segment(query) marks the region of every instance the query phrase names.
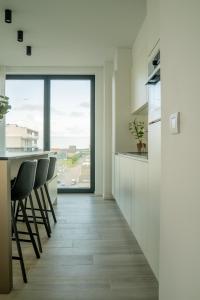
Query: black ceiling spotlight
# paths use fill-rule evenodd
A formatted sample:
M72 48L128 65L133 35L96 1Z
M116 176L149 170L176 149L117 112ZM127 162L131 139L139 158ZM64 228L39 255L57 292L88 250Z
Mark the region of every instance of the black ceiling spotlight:
M23 31L22 30L18 30L17 33L17 39L19 42L23 42Z
M8 23L12 23L12 11L9 9L5 9L5 22Z
M31 56L32 52L32 50L31 46L26 46L26 54L27 56Z

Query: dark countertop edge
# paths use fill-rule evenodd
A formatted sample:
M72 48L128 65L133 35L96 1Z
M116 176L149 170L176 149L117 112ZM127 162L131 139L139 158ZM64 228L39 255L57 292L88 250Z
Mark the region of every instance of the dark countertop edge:
M134 153L123 152L119 152L115 154L117 155L121 155L132 158L134 159L148 162L148 153L144 154Z
M52 153L52 154L56 154L56 152L54 151L38 151L36 152L21 152L17 153L15 152L11 153L13 152L8 153L10 152L6 152L4 153L0 152L0 160L9 160L25 158L32 157L36 157L46 155L48 155Z

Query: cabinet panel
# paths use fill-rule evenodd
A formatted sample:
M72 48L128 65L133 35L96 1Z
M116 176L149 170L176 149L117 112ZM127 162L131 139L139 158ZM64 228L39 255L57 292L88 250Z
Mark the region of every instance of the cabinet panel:
M147 91L145 83L147 82L147 71L146 73L147 65L147 59L142 55L138 56L133 55L133 59L132 78L132 97L131 108L131 112L134 112L138 110L144 106L147 102Z
M131 225L131 199L132 195L131 186L131 168L130 159L129 159L125 157L120 157L120 165L119 163L120 169L120 188L119 192L120 202L120 208L128 224Z
M120 48L116 50L115 59L115 69L113 73L112 88L112 153L131 151L132 147L131 133L127 130L128 122L130 118L130 108L131 86L131 70L132 54L130 48Z
M147 245L146 240L147 240L148 220L148 213L147 209L148 201L148 166L147 162L135 161L134 176L134 204L132 214L133 218L132 229L137 240L144 253L146 254L146 249Z
M146 83L147 79L147 59L148 55L147 48L147 31L146 20L145 20L141 28L133 46L132 53L132 57L131 90L131 112L134 112L138 110L147 103L147 91L145 83Z

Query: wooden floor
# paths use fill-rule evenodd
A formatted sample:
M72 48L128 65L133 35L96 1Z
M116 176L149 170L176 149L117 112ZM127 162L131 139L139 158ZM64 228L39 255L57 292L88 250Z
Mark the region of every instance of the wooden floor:
M53 229L52 237L48 240L45 235L45 231L42 231L43 243L43 252L40 259L36 259L30 246L23 248L27 271L28 279L28 284L23 284L19 267L18 262L14 262L14 290L8 295L0 295L0 299L33 300L31 299L44 300L118 300L154 300L158 299L158 288L157 283L146 260L114 201L104 201L99 197L84 195L60 195L58 201L56 211L58 219L58 223Z

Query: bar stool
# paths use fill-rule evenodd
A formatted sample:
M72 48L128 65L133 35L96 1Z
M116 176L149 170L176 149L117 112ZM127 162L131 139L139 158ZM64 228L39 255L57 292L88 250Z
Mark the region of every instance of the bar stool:
M41 258L34 238L34 233L33 233L27 216L25 207L24 203L24 199L27 199L27 197L30 197L31 209L36 232L35 235L38 236L38 232L34 209L33 210L33 205L31 196L31 192L33 189L35 178L37 161L26 161L21 164L17 176L11 188L11 206L12 228L12 232L14 236L13 240L15 240L17 246L18 256L13 256L12 258L20 261L21 269L24 282L27 283L27 278L26 273L23 256L20 242L31 242L36 256L37 258ZM16 224L17 219L15 213L17 205L21 209L23 218L27 228L27 232L17 230L17 222ZM19 234L25 234L29 235L30 239L23 239L19 237Z
M35 194L36 199L38 208L34 207L34 213L39 211L40 215L36 214L35 213L36 223L39 224L43 224L45 227L47 234L48 237L52 236L51 235L50 224L47 210L46 203L42 187L45 184L49 167L49 159L47 158L40 158L42 159L38 159L36 172L34 185L33 189ZM28 214L29 223L34 223L34 217L32 213L32 215ZM32 212L32 207L30 206L29 208L27 200L25 204L25 209L27 210L31 210ZM18 221L23 221L23 219L19 219L19 217L23 217L19 212L19 210L17 210L17 217ZM38 243L42 253L42 248L40 238L39 236ZM40 190L41 195L41 199L40 197L39 192Z
M43 224L45 227L47 234L48 237L52 236L51 235L50 221L49 220L47 208L43 190L42 188L46 181L49 168L49 159L47 158L43 158L38 160L37 168L36 172L36 176L34 186L34 192L37 200L38 208L35 208L36 211L40 211L41 217L39 216L35 217L38 219L41 219L41 221L36 220L38 224ZM41 203L40 197L38 191L39 190L40 190L42 202L42 205Z
M42 216L36 216L36 220L37 224L43 224L45 227L48 237L51 237L51 229L49 217L48 213L50 212L52 215L55 223L57 222L54 210L49 193L47 184L53 177L55 169L56 162L56 158L54 157L50 157L50 159L44 158L38 160L34 187L34 191L36 198L38 206L38 208L34 208L35 211L40 211L41 215ZM31 223L32 223L31 219L33 218L33 215L28 215L28 217ZM26 206L26 210L31 210L31 207ZM45 193L44 195L43 186L47 197L46 199L45 198ZM47 198L47 202L49 206L49 208L47 208L46 201ZM22 217L23 216L18 213L18 217ZM39 191L40 191L41 197L40 199Z

